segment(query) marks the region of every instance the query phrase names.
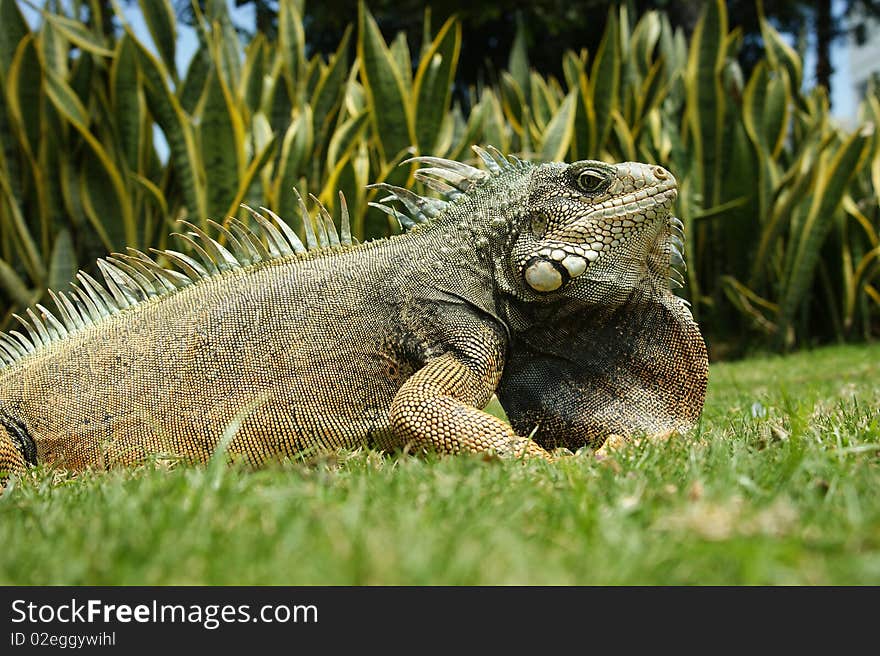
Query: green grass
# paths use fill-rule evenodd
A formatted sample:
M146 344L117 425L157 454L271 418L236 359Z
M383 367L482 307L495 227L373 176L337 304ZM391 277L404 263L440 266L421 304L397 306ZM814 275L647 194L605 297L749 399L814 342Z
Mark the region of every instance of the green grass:
M487 461L476 458L421 459L384 457L375 453L342 455L313 466L289 464L255 472L224 468L141 469L70 477L39 470L0 497L0 584L880 584L880 345L864 347L836 347L779 358L758 359L712 366L709 398L701 425L691 434L663 444L629 445L604 462L584 453L555 464Z

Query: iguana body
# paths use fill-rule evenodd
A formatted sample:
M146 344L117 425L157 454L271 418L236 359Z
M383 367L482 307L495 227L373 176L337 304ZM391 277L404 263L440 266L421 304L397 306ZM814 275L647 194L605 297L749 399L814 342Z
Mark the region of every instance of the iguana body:
M167 252L182 271L171 273L140 253L101 263L105 287L81 276L81 291L60 297L55 317L42 307L29 314L29 337L20 333L0 336L0 355L7 365L0 373L0 471L45 462L76 469L138 463L151 454L171 454L200 462L211 455L225 431L237 428L228 453L255 463L304 452L365 445L383 448L548 456L543 447L597 445L610 433L656 432L687 427L700 415L706 383L706 351L684 303L669 292L670 257L675 258L674 178L658 166L587 163L530 165L477 149L490 171L426 157L418 177L454 198L446 203L385 186L418 219L433 218L403 235L359 245L342 244L304 252L290 228L261 219L260 234L237 230L222 249L205 235L190 237L203 251L199 260ZM480 410L496 391L514 428Z

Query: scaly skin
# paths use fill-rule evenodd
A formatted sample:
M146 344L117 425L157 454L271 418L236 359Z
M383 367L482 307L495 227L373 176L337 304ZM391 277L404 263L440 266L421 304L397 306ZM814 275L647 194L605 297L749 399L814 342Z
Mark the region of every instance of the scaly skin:
M545 448L598 446L608 434L684 430L701 412L706 382L706 352L698 331L682 301L669 292L670 257L675 259L674 178L660 167L629 163L612 166L595 162L527 165L477 150L492 173L428 157L419 179L440 178L464 191L434 182L456 198L447 203L417 199L438 216L406 233L385 240L277 256L204 274L191 271L181 288L138 301L116 301L111 316L89 320L85 301L58 338L49 319L42 343L17 356L6 336L7 366L0 374L0 470L17 471L37 462L78 469L137 463L156 453L205 462L232 421L242 420L228 453L252 463L340 447L374 446L384 449L549 457ZM480 410L497 391L514 427ZM416 214L414 196L386 187Z

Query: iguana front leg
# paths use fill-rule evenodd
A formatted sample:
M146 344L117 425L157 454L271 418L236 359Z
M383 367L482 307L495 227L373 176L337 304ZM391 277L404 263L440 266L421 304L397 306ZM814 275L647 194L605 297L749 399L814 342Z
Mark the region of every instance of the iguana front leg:
M518 436L505 422L479 409L491 396L500 377L501 367L490 363L483 366L468 365L452 353L448 353L431 360L404 383L395 396L390 409L390 418L394 439L399 447L410 446L422 451L433 451L446 454L494 452L501 456L550 458L549 454L532 440Z

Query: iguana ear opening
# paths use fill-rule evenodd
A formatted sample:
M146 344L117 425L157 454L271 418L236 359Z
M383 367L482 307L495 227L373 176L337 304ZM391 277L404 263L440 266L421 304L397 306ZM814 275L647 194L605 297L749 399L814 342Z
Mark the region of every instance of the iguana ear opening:
M660 294L638 291L622 306L597 311L591 314L577 313L560 322L556 320L543 322L549 328L537 329L514 337L498 390L498 396L515 430L521 435L533 434L536 441L547 449L566 447L573 450L585 446L598 448L611 433L632 436L687 430L697 422L703 407L708 377L707 352L698 328L684 302L667 291Z

